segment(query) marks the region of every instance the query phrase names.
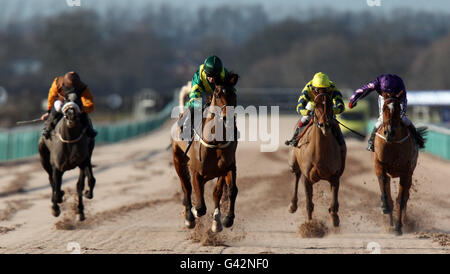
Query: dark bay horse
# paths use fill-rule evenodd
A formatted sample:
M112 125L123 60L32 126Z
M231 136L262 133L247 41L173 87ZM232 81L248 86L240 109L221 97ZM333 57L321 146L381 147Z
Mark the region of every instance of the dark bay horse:
M313 194L313 184L321 180L328 180L331 186L332 199L329 211L333 225L336 227L340 224L338 213L339 206L338 199L338 194L340 182L340 178L343 173L345 167L346 149L345 144L340 147L332 132L334 120L332 100L330 94L326 93L314 93L314 100L315 106L313 118L305 130L304 134L296 147L292 148L290 164L291 170L295 175L295 187L289 211L293 214L297 209L297 200L298 183L301 178L305 187L306 199L306 206L308 221L312 221L312 214L314 207L312 200Z
M205 109L206 117L202 119L202 125L201 130L194 130L195 139L186 156L185 153L187 146L186 142L182 140L173 140L172 145L172 150L175 168L180 180L184 195L183 203L185 208L184 212L186 228L195 228L195 218L205 215L207 210L204 197L204 187L206 182L215 178L218 178L213 194L213 198L215 206L211 230L214 232L219 232L223 229L222 224L226 227L232 227L235 216L235 202L238 191L236 184L236 160L235 155L238 143L236 133L237 131L235 123L230 127L225 125L226 120L234 120L234 114L227 112L229 107L236 107L236 96L234 87L238 80L238 75L230 72L229 76L221 83L216 83L216 87L212 95L210 106ZM224 187L228 187L229 197L229 210L222 222L221 216L220 203ZM232 141L225 138L217 138L213 135L220 131L217 125L222 127L223 136L229 136L230 131L233 135ZM192 186L194 187L197 202L196 207L192 206L191 200Z
M392 213L393 209L393 202L391 196L391 192L390 179L400 177L400 183L398 196L396 201L398 208L398 218L396 222L395 228L397 235L402 235L402 225L405 219L407 202L409 198L409 191L412 184L412 176L416 166L418 157L418 147L415 142L414 138L406 126L401 121L401 103L400 99L404 93L402 92L396 96L385 93L381 93L385 100L383 107L383 123L379 128L376 134L373 157L375 172L379 182L381 193L382 207L383 213L389 215L390 221L390 226L394 225ZM419 129L418 133L422 135L426 129Z
M53 132L51 138L47 139L43 137L40 138L38 146L42 166L48 174L51 187L52 187L52 195L51 200L53 204L52 209L52 214L57 218L60 214L60 209L58 204L63 202L64 191L61 190L62 178L64 172L78 167L80 169L79 178L77 183L78 203L78 217L81 222L85 219L83 202L82 199L86 176L87 174L89 189L83 194L87 199L93 199L93 192L96 180L93 175L91 158L95 144L95 140L86 136L86 129L82 125L80 118L81 111L79 106L75 103L76 99L73 98L64 105L62 109L64 116L58 123Z

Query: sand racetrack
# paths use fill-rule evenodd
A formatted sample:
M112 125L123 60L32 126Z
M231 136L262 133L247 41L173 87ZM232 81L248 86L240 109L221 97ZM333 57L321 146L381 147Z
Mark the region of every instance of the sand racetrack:
M237 183L239 190L236 205L236 217L234 227L215 235L207 234L213 209L211 196L214 183L209 181L205 194L209 212L199 220L194 231L184 228L182 199L180 183L173 167L171 153L164 148L169 144L170 121L163 128L148 135L121 143L96 147L93 158L94 171L97 181L93 200L85 200L86 221L82 223L76 221L72 208L78 171L72 171L65 174L63 188L66 192L61 217L55 218L51 215L50 190L47 175L41 167L37 157L24 161L0 165L0 253L70 253L74 242L79 243L80 253L369 253L368 244L380 246L380 253L450 253L449 241L450 225L450 166L448 162L420 152L408 206L408 223L403 236L398 237L387 232L383 225L379 188L372 166L371 155L364 149L366 142L347 140L348 151L346 166L339 191L341 228L337 230L332 229L328 214L328 206L330 202L330 191L328 182L320 182L314 187L315 218L325 223L330 229L324 238L300 238L297 232L298 226L305 221L304 189L299 186L299 209L293 215L288 212L294 177L287 169L287 149L283 144L278 151L271 153L261 153L257 142L241 142L238 147L237 162ZM290 136L295 117L281 117L280 143ZM392 186L393 194L397 194L398 180L394 180Z

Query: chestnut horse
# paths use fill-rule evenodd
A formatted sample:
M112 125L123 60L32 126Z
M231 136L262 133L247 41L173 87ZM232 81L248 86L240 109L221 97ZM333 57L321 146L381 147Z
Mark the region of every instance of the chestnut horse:
M204 197L204 187L206 182L215 178L218 178L213 194L213 198L215 206L211 231L218 232L222 231L222 223L226 227L232 227L235 216L234 212L235 202L238 191L236 184L236 164L235 153L237 148L236 127L234 121L234 114L227 113L227 106L232 107L236 107L236 95L234 87L236 85L239 75L230 72L229 76L221 83L217 83L214 91L212 95L210 106L205 109L206 117L202 119L202 130L194 130L195 137L190 149L186 156L187 143L182 140L173 140L172 145L172 152L176 171L180 179L184 195L183 203L185 208L184 210L185 222L186 227L191 228L195 228L195 218L205 215L207 210ZM220 203L224 187L228 187L229 199L229 210L223 221L220 220L221 216ZM229 136L230 131L234 137L232 140L221 140L226 138L217 138L213 135L220 130L216 128L217 122L223 124L223 136ZM196 207L192 207L191 198L192 189L191 182L191 177L196 196ZM233 127L224 126L227 119L233 119Z
M382 95L385 100L383 107L383 123L379 128L376 134L373 157L375 172L379 182L381 192L382 208L384 214L388 214L390 219L390 225L394 226L392 214L393 208L393 202L391 196L390 183L390 179L400 177L400 182L399 191L396 203L398 207L398 218L396 222L395 230L398 236L402 234L402 225L405 219L407 202L409 198L409 191L412 184L412 176L417 163L418 153L418 147L415 142L414 138L406 126L401 121L401 103L400 99L403 95L403 91L396 96L383 92ZM425 130L419 129L418 134L424 134Z
M314 207L312 200L313 194L313 184L321 180L328 180L331 186L332 196L332 201L329 210L333 226L338 227L339 223L338 208L339 210L338 195L340 179L345 167L346 148L345 144L340 146L331 131L335 121L333 113L331 96L327 93L314 94L314 100L315 106L313 118L308 126L304 130L304 135L300 140L297 146L291 150L291 162L290 160L291 171L296 174L294 191L289 212L294 213L297 209L297 198L298 182L301 177L305 188L306 198L306 205L308 221L312 221L312 214Z

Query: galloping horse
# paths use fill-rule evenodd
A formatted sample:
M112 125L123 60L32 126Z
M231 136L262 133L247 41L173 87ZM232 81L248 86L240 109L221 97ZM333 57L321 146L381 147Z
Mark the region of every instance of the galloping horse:
M237 147L236 125L232 128L223 126L223 130L224 136L229 136L230 131L233 135L233 140L221 141L212 135L221 130L216 127L216 121L226 121L226 119L234 119L234 115L227 114L227 106L236 107L236 96L234 88L237 82L239 75L231 73L222 83L216 83L216 87L213 93L210 106L205 109L210 115L202 119L202 126L201 133L194 129L195 138L190 149L186 156L187 143L182 140L173 140L172 145L172 150L175 168L180 180L184 195L183 203L185 208L184 212L186 228L195 228L195 219L206 214L206 208L204 196L204 186L206 182L214 178L218 178L213 196L215 208L211 230L214 232L219 232L223 229L221 219L220 203L224 187L228 187L229 195L229 210L223 221L224 227L232 227L235 216L234 212L235 202L238 191L236 184L236 163L235 154ZM197 207L192 207L191 198L192 188L190 178L196 194ZM206 125L213 125L209 127Z
M93 199L93 192L96 180L93 175L91 160L92 153L95 145L95 140L86 136L86 129L82 125L80 118L81 111L79 106L75 103L77 99L75 94L69 94L67 101L62 108L64 116L57 124L50 139L46 139L41 136L38 146L42 166L48 174L51 187L52 187L52 214L57 218L60 214L60 209L58 204L63 202L64 191L61 190L63 172L79 167L80 171L79 178L77 183L78 203L78 217L81 222L85 219L82 197L85 184L85 178L87 174L89 189L83 194L87 199Z
M393 207L393 202L391 197L390 180L392 178L400 177L400 183L398 197L396 202L398 207L398 218L395 229L398 235L402 235L402 225L405 219L407 202L409 198L409 192L412 182L412 175L416 166L418 155L418 148L413 137L406 126L401 121L401 102L399 98L403 96L403 91L396 96L392 96L387 93L381 93L385 100L383 107L383 123L379 128L376 134L373 157L375 170L379 183L381 192L382 208L384 214L389 214L391 227L393 224L393 219L392 215ZM426 129L419 129L418 133L422 135Z
M330 182L333 198L329 210L332 222L335 227L339 226L339 220L338 211L339 207L338 198L340 179L345 167L346 148L345 144L340 146L331 131L335 122L332 107L332 102L330 94L326 93L318 93L313 92L315 106L313 118L303 133L304 135L300 140L297 146L291 150L290 164L291 170L296 175L294 191L289 210L293 214L297 209L297 199L298 183L301 177L305 188L306 196L306 205L308 221L312 221L312 214L314 207L312 200L313 194L313 184L321 180L326 180Z

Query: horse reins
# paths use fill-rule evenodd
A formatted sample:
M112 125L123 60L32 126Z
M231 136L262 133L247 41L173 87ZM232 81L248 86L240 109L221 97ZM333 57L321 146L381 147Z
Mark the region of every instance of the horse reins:
M58 132L57 135L60 141L67 144L71 144L76 143L81 140L81 138L85 135L87 128L84 128L81 133L79 137L73 140L67 140L63 139L62 135Z
M326 101L323 101L324 107L324 111L320 117L322 120L327 113L327 105ZM314 99L315 99L320 96L324 96L328 98L331 96L327 93L323 92L318 94L316 94ZM318 123L314 121L314 124L319 128L323 127ZM318 118L316 113L314 110L314 116L313 120L316 120L314 119Z

